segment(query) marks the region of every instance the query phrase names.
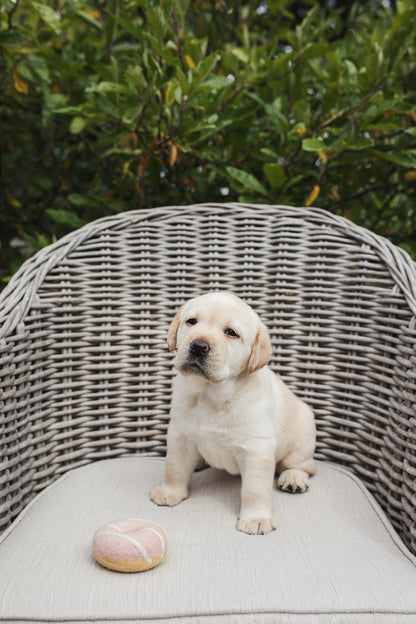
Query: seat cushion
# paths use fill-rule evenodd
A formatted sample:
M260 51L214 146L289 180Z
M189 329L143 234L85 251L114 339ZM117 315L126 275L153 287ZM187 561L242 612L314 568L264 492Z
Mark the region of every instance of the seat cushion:
M0 622L136 622L147 621L184 623L247 624L269 623L286 624L414 623L416 619L416 560L402 544L377 504L357 479L347 472L332 465L321 463L307 493L299 495L273 491L278 530L265 536L249 536L235 530L240 498L240 478L212 469L203 470L193 476L190 498L174 508L157 507L149 499L149 491L163 479L164 459L139 456L97 462L69 472L37 496L4 535L0 545ZM112 520L132 517L150 519L162 524L167 532L169 541L168 554L160 566L146 572L126 574L107 570L95 562L91 553L92 535L97 528Z

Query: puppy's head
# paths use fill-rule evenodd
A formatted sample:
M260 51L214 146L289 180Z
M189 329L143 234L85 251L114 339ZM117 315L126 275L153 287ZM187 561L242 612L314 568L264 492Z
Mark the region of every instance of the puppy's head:
M271 345L267 330L255 312L238 297L225 293L210 293L188 301L177 313L170 327L168 337L168 346L171 352L177 349L175 365L183 374L194 374L215 382L224 381L238 376L245 372L250 373L268 364L271 354Z

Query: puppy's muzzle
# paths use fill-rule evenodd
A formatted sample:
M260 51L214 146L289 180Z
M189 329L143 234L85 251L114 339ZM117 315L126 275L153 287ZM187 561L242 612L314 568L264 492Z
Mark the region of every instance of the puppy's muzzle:
M191 354L196 357L203 357L207 355L210 351L210 346L206 341L199 339L194 339L190 344L190 345L189 349Z
M211 348L209 343L202 339L194 339L189 344L185 360L180 364L179 368L186 372L189 372L197 375L201 375L209 378L210 358Z

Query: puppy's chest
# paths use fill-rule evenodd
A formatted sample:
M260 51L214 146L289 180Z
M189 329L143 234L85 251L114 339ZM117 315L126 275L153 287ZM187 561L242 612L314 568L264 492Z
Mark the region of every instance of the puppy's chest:
M230 423L230 415L223 411L213 412L201 403L189 413L188 427L192 438L197 447L198 451L209 465L216 468L225 470L231 474L239 474L240 471L236 459L239 449L239 435L232 423Z
M211 467L225 470L231 474L239 474L240 470L236 458L235 448L224 436L220 436L216 433L211 431L201 431L196 440L195 439L196 445L200 454Z

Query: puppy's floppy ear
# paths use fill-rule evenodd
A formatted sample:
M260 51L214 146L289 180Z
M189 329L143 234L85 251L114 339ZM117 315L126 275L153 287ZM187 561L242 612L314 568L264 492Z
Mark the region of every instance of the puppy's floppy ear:
M170 326L168 334L167 342L170 353L174 351L176 347L177 338L177 334L180 322L180 318L182 306L178 311Z
M251 373L265 366L270 361L271 355L271 344L268 332L264 324L260 322L259 328L258 328L251 355L248 364L248 372Z

